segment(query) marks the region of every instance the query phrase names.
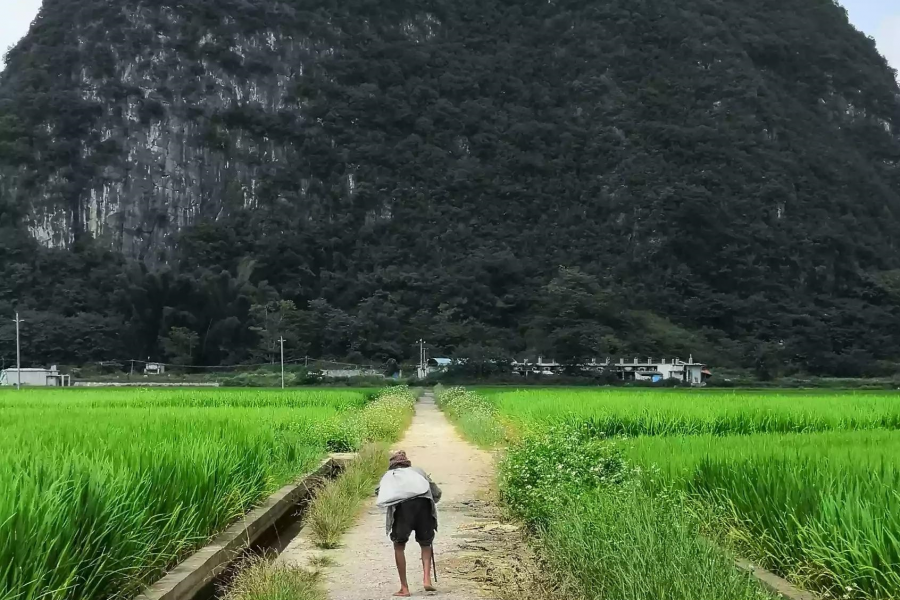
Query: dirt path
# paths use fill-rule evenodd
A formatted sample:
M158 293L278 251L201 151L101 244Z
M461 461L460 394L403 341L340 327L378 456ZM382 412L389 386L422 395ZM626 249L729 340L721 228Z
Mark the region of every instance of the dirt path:
M491 532L503 526L486 518L484 497L493 477L493 460L491 455L465 442L436 406L432 394L427 392L417 405L413 421L405 436L395 447L405 450L414 464L424 469L442 489L443 497L438 506L439 529L435 543L438 571L438 593L425 594L421 585L422 572L418 546L412 541L407 548L408 575L413 596L425 596L453 600L472 600L489 597L479 591L488 548L485 543ZM375 506L373 498L356 524L344 537L342 548L326 552L315 550L302 534L281 554L281 560L306 567L314 557L325 554L334 564L324 569L330 600L386 600L399 588L390 541L386 535L384 511Z

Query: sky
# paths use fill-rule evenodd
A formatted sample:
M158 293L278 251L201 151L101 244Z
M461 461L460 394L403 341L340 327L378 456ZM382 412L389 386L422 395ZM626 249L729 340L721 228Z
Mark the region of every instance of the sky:
M864 33L875 38L880 51L894 68L900 70L900 3L896 0L841 0L848 12L851 22ZM7 48L15 44L27 31L30 24L40 8L41 0L0 0L0 3L5 4L0 22L0 55L5 54ZM0 66L2 66L2 57L0 57Z

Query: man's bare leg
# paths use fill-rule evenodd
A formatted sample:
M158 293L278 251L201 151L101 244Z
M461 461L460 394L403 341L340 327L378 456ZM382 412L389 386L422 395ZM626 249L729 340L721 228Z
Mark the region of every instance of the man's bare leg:
M401 586L400 590L393 595L397 597L407 597L411 596L408 585L407 576L405 552L405 545L395 543L394 546L395 560L400 580Z
M425 591L436 591L436 589L433 585L431 577L432 573L432 562L433 550L431 546L423 546L421 549L421 556L424 573L424 587Z

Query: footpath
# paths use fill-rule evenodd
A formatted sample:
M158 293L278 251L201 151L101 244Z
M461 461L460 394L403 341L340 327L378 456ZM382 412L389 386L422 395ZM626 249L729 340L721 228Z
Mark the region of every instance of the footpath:
M484 498L491 485L493 473L493 456L464 441L435 404L433 395L428 391L416 405L416 413L406 435L393 448L405 450L413 465L423 468L442 489L443 497L438 506L439 528L434 546L438 572L437 593L424 593L419 548L412 539L407 547L408 578L413 597L433 597L448 600L471 600L490 598L479 581L490 551L484 540L484 530L498 525L485 525ZM287 547L279 559L286 563L305 566L316 559L328 565L323 570L330 600L388 600L399 588L391 543L385 533L385 512L374 505L374 496L368 503L359 521L343 538L341 547L331 551L315 551L301 535Z

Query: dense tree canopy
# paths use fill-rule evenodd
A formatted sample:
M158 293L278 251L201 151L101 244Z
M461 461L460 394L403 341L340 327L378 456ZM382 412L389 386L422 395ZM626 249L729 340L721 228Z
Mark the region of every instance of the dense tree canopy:
M244 0L47 0L31 32L10 54L0 81L0 315L19 309L30 322L24 348L32 361L71 363L134 356L223 365L271 358L273 340L284 336L298 353L354 359L404 359L421 336L448 355L506 356L541 353L565 360L614 355L695 355L712 363L750 366L768 377L789 365L815 373L861 375L890 370L900 357L900 138L900 93L892 70L833 0L428 0L422 1ZM0 322L0 357L12 356L10 323Z

